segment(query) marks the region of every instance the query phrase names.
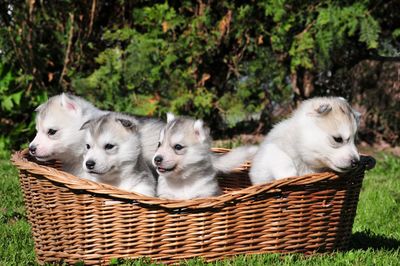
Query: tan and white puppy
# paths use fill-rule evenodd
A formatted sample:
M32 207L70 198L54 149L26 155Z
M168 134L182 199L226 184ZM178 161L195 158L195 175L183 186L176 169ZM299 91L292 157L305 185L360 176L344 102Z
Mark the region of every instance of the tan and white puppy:
M151 196L155 196L155 180L149 168L144 159L141 138L138 127L139 121L132 117L116 113L109 113L99 118L86 122L82 127L86 134L85 139L86 145L86 150L83 161L83 167L86 173L85 177L94 181L109 184L124 190L135 192L145 195Z
M251 160L255 153L257 148L253 146L245 147L239 147L224 155L220 156L215 155L210 149L212 140L209 133L209 128L204 125L202 120L196 120L186 117L176 117L169 113L167 119L167 124L160 134L159 146L153 159L153 163L156 168L159 175L157 189L157 195L162 198L173 199L182 199L180 200L214 196L221 193L216 176L219 171L228 172L239 166L247 160Z
M338 97L318 97L304 101L294 112L291 117L277 124L266 137L259 149L252 162L252 166L250 170L250 177L253 184L257 184L287 177L296 176L325 171L330 169L339 172L346 172L358 166L360 158L355 144L355 140L360 114L351 108L345 99Z
M46 161L54 159L60 160L63 165L63 170L79 176L82 170L81 163L84 150L84 132L80 131L82 124L88 120L95 118L106 113L96 108L90 103L79 97L64 93L52 97L46 102L37 107L36 127L37 133L35 137L29 145L29 150L30 154L40 161Z

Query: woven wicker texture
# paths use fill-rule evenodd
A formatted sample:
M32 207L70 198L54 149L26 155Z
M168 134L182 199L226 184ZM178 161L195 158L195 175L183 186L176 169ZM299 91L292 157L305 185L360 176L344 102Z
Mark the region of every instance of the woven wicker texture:
M354 171L342 176L331 173L324 173L286 179L263 185L251 186L248 176L249 163L237 169L233 173L220 176L220 185L225 193L217 197L180 201L159 199L123 191L110 186L85 180L61 171L59 163L37 164L25 150L13 154L12 160L20 172L20 181L24 196L25 204L35 243L36 256L39 263L61 261L72 263L82 260L88 265L97 265L107 263L112 258L130 258L147 257L169 263L200 256L210 261L237 254L256 254L274 252L285 253L296 252L307 253L324 252L347 248L356 211L359 193L365 170L374 167L374 159L363 155L360 167ZM213 149L217 152L226 152L226 149Z

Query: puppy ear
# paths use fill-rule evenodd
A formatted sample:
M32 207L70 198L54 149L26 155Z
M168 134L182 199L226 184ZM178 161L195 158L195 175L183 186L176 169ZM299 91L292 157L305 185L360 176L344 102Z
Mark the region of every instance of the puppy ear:
M121 125L125 128L132 130L136 130L136 124L135 124L131 121L127 119L125 119L117 118L116 121L120 123L121 123Z
M46 103L44 103L40 104L37 108L36 106L35 112L39 112L44 108L45 104Z
M163 142L165 134L165 128L161 129L159 136L159 141L160 143Z
M82 124L81 128L78 130L83 130L88 128L90 124L93 120L90 120L86 121L86 122Z
M322 104L316 109L315 110L317 114L322 116L326 115L332 110L332 106L329 104Z
M167 115L167 123L172 122L174 119L175 121L175 115L172 113L168 112Z
M67 110L68 111L72 112L77 113L81 111L81 109L77 102L69 95L65 93L62 93L61 96L61 106Z
M207 128L205 128L204 123L202 120L196 120L194 124L194 130L195 134L201 143L205 142L208 136L209 132Z

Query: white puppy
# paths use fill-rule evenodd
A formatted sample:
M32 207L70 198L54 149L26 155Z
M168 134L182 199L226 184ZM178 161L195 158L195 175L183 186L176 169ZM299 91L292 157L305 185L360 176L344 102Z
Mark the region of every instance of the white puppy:
M345 99L337 97L319 97L304 101L293 114L292 116L276 125L266 137L259 149L252 162L252 166L250 170L250 177L253 184L257 184L271 181L287 177L296 176L325 171L329 169L339 172L346 172L358 166L360 157L355 144L355 138L360 114L352 109Z
M80 131L82 124L87 121L106 113L95 107L90 103L79 97L63 93L61 95L53 96L46 102L40 105L36 110L38 112L36 120L36 126L37 134L29 146L29 150L30 154L40 161L46 161L54 159L60 160L63 166L63 170L78 176L82 173L81 161L84 150L84 132Z
M155 196L155 180L144 159L142 148L141 139L138 127L139 121L131 117L125 115L114 113L110 113L99 118L89 121L82 126L82 130L86 130L86 151L83 161L83 167L87 174L85 177L94 181L109 184L124 190L135 192L150 196Z
M203 121L184 117L176 117L168 113L167 124L160 134L160 139L159 146L153 159L154 165L157 169L159 176L157 188L157 195L162 198L173 199L186 199L199 198L217 195L221 193L216 176L219 171L228 172L239 166L247 160L251 160L258 147L250 146L237 148L221 156L217 156L210 150L211 146L211 139L208 128L203 125Z

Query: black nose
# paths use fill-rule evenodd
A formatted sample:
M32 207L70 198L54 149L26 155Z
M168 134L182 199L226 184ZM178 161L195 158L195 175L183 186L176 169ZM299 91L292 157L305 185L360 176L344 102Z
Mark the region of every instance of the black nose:
M359 159L354 158L351 160L351 164L352 168L354 168L358 166L359 164Z
M96 163L92 160L87 160L89 161L85 161L87 162L85 163L87 168L90 170L92 170L94 167Z
M157 155L154 159L155 164L158 165L163 161L163 157L159 155Z
M29 147L29 151L33 156L36 152L36 146L34 145L30 145Z

